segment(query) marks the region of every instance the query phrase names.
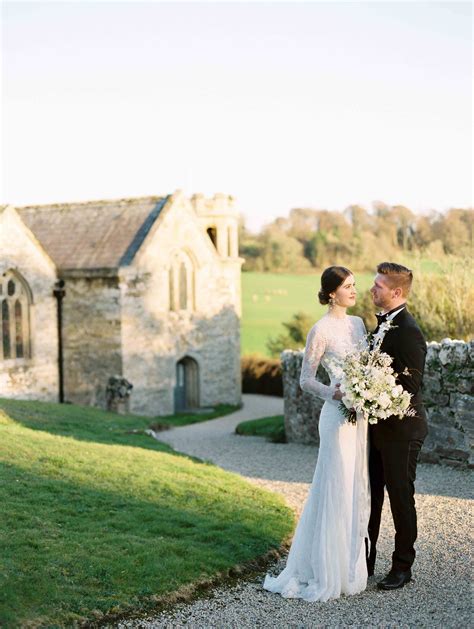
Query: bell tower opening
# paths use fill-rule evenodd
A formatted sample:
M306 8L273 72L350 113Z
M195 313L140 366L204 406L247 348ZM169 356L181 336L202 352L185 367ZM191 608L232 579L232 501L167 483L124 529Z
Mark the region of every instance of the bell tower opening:
M216 249L217 249L217 231L216 227L210 227L207 229L207 233L213 244Z

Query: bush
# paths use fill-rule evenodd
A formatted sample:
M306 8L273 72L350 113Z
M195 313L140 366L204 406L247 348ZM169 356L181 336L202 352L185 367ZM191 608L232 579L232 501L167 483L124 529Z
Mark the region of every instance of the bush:
M474 326L472 312L472 305L474 301L474 285L469 266L456 263L443 270L439 275L416 273L412 292L409 298L409 308L414 316L428 341L438 341L447 337L463 340L471 340L474 335Z
M474 331L473 327L472 306L474 302L474 285L468 265L463 265L456 261L451 261L438 268L436 273L422 271L419 265L415 265L413 286L407 301L409 311L413 314L427 341L438 341L447 337L463 340L470 340L473 336ZM359 295L356 305L350 309L350 314L360 316L363 320L368 331L374 330L377 322L374 314L376 310L369 292Z
M242 356L241 362L242 384L242 389L243 393L253 393L283 397L283 390L281 366L280 360L275 358L271 359L255 355Z
M283 326L289 331L285 334L281 334L275 337L271 337L267 342L267 348L272 357L279 357L282 351L286 349L301 349L305 347L306 339L309 332L314 323L313 317L305 312L297 312L293 317L291 321L283 323Z

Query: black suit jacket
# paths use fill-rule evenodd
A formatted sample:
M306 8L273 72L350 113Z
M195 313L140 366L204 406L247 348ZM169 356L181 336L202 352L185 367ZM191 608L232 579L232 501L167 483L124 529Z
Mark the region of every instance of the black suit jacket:
M389 329L384 338L380 350L393 357L392 367L397 374L397 382L412 395L411 406L416 412L416 416L400 418L394 416L370 426L371 437L375 444L391 441L402 441L418 439L423 440L428 432L426 416L422 401L421 389L427 349L425 340L422 333L415 320L406 307L392 319L393 328ZM410 375L403 375L404 368L408 368Z

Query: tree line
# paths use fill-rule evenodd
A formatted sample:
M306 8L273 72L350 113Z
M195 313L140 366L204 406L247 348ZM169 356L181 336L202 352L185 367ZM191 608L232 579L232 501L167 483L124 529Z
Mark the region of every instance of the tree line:
M302 272L335 264L346 265L355 270L373 270L374 259L393 257L402 253L418 253L435 260L446 255L463 256L472 256L473 239L474 211L471 207L466 209L453 208L443 213L437 212L421 215L402 205L390 206L381 202L375 202L370 212L359 205L351 205L342 212L303 208L292 209L287 217L279 217L256 234L249 233L242 220L240 227L240 255L245 258L244 271L273 271Z

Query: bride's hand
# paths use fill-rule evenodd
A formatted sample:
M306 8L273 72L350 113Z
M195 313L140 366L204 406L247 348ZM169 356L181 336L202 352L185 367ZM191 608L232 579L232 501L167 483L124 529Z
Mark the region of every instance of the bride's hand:
M336 389L332 397L332 399L338 401L342 400L343 394L339 387L341 386L339 383L335 385L336 387Z

